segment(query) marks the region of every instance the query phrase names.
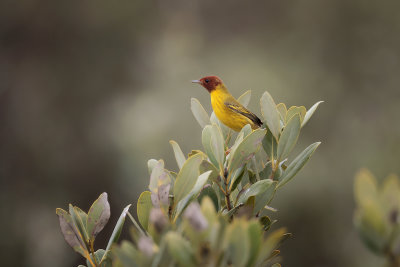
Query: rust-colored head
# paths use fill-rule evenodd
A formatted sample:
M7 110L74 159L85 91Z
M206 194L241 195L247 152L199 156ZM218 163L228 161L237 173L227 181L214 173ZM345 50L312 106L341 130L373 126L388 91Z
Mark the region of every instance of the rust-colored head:
M191 81L194 83L198 83L208 90L210 93L214 90L215 90L218 85L222 85L223 83L221 79L219 77L215 76L207 76L205 77L204 77L199 80L195 80Z

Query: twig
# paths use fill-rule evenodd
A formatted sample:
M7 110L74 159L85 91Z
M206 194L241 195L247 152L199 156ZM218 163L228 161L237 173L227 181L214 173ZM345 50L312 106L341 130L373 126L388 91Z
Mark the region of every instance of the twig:
M230 211L232 208L230 198L230 190L228 186L228 174L227 169L225 169L223 174L223 178L225 187L225 199L228 211Z

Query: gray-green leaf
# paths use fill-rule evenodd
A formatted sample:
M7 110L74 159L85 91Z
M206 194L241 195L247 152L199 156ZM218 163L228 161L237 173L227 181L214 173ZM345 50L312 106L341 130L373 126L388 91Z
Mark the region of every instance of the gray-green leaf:
M104 254L103 255L102 259L101 257L101 261L102 263L105 259L106 261L107 256L112 244L117 242L122 231L122 230L125 220L126 215L131 205L130 203L129 205L125 207L120 216L115 226L108 243Z
M89 236L91 240L94 240L96 236L104 227L107 223L110 217L110 206L107 199L107 193L102 193L96 201L94 202L89 210L88 214L87 223L86 223Z
M237 203L238 203L238 205L242 203L246 203L247 200L252 196L256 196L256 197L262 194L267 191L268 188L274 185L274 181L270 180L271 179L267 179L265 180L257 181L257 182L253 184L241 195L240 196Z
M280 161L285 158L287 157L294 147L297 141L298 137L300 133L300 116L297 114L291 118L282 132L282 133L279 140L277 150L277 155L278 161Z
M237 99L239 103L241 103L245 108L249 104L251 97L251 90L249 90L244 93Z
M294 177L307 162L312 155L320 144L320 142L315 142L317 143L314 143L309 146L296 157L290 164L281 176L279 184L278 183L277 188L281 187Z
M182 236L175 232L168 232L165 237L165 239L167 243L167 247L170 254L177 263L179 263L179 266L196 266L195 260L193 252L192 247L188 240L183 238Z
M263 139L262 143L264 150L268 156L270 160L275 159L277 154L277 142L273 135L272 135L271 131L268 131Z
M174 200L176 204L187 195L193 188L199 176L199 167L204 157L203 153L198 153L188 158L188 159L182 167L176 179L174 187Z
M260 100L261 110L262 115L268 127L271 131L274 137L278 140L281 128L280 121L280 116L275 103L271 95L266 91L262 96Z
M308 121L311 117L319 105L325 101L320 101L316 103L308 110L307 111L304 118L301 126L303 127Z
M237 147L233 153L229 158L228 167L229 172L232 172L239 168L243 166L251 159L261 146L262 141L267 131L262 129L257 129L247 136L243 140Z
M208 125L203 129L202 134L202 142L204 150L212 164L218 169L219 169L219 162L214 154L212 146L213 132L213 127L210 125Z
M137 205L137 213L138 219L143 228L147 231L148 227L148 226L150 211L152 209L151 192L147 191L143 191L139 197Z
M177 163L177 164L180 170L181 169L183 165L186 160L186 159L180 147L176 141L170 140L170 143L173 149Z
M211 124L210 122L210 118L209 116L202 105L201 104L196 98L192 98L191 101L191 109L194 116L202 128L203 128L207 125Z
M222 167L224 163L225 154L224 147L224 141L222 133L219 127L215 124L214 124L210 127L212 127L211 132L212 132L211 139L211 149L219 165L217 166Z
M57 216L58 214L61 230L66 241L75 251L79 253L83 256L85 257L85 251L86 251L84 243L76 228L73 223L71 216L65 210L58 208L56 211Z
M273 181L265 190L264 192L256 196L255 197L255 201L254 214L256 214L260 211L267 205L268 205L274 196L276 190L276 186L277 182L275 181ZM269 179L265 180L262 181L272 181Z
M176 208L175 219L173 220L176 220L187 206L190 202L192 200L200 194L200 192L203 188L208 180L209 177L212 171L207 171L199 176L193 187L187 195L180 200L177 204Z

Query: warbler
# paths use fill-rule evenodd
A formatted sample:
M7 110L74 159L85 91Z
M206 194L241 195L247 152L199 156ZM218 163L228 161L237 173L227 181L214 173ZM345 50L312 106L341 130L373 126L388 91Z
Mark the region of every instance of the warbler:
M215 76L208 76L202 78L198 80L193 80L192 83L197 83L203 86L210 93L211 99L211 104L214 112L218 119L224 124L235 131L240 131L246 124L250 124L250 125L253 130L259 128L262 124L261 120L253 113L248 110L233 97L229 92L227 88L223 82L219 77Z

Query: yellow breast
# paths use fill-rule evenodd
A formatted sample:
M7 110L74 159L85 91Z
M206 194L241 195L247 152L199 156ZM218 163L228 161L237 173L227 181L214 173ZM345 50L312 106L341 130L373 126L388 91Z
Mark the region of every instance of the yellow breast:
M240 131L246 124L250 124L253 128L253 122L246 117L240 114L229 109L225 104L227 98L232 97L229 93L222 90L215 90L210 93L211 97L211 104L217 118L224 124L230 128L236 131Z

